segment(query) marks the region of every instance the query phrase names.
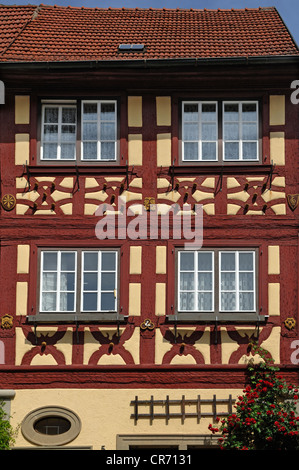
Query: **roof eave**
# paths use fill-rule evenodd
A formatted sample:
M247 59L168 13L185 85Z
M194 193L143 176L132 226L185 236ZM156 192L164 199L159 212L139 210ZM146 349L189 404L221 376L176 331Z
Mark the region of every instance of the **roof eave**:
M294 64L299 63L299 54L297 55L255 56L204 58L183 58L143 59L120 60L116 59L100 60L58 61L14 61L0 62L0 70L21 68L24 69L67 69L71 68L76 69L88 68L92 69L105 68L144 68L151 67L155 68L160 67L194 66L215 65L250 65L273 64Z

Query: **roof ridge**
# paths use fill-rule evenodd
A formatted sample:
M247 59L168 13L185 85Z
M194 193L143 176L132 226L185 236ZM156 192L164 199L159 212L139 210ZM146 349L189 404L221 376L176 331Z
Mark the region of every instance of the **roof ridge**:
M256 7L250 8L246 7L242 8L216 8L212 9L206 8L169 8L163 7L159 8L151 7L146 8L138 7L108 7L104 8L100 7L88 7L84 6L64 5L51 5L42 3L38 5L34 4L20 5L4 5L0 3L0 7L8 7L12 8L17 7L35 7L41 9L43 8L48 9L66 9L83 10L106 11L159 11L157 12L166 11L174 12L177 11L184 11L205 12L203 11L212 12L232 12L257 11L272 10L276 10L276 7L272 6L262 7Z

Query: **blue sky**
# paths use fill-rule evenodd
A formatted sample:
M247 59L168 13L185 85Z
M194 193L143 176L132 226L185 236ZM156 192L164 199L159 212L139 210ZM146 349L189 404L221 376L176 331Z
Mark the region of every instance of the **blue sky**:
M208 0L39 0L41 1L29 0L0 0L0 3L5 5L20 4L37 4L41 3L49 5L74 6L79 7L83 6L88 7L94 7L105 8L110 7L119 8L117 7L133 8L137 7L142 8L188 8L193 8L200 9L207 8L211 9L224 8L251 8L271 6L276 7L297 43L299 44L299 0Z

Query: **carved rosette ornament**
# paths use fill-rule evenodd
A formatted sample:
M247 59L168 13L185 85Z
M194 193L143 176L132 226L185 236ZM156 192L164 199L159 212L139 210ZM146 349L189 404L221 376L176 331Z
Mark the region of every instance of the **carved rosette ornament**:
M4 329L11 329L13 326L13 317L11 315L5 314L1 319L1 328Z
M156 207L155 204L155 199L152 197L145 197L144 202L144 206L147 211L154 211Z
M287 198L288 204L291 210L293 211L297 208L299 201L299 194L290 194L286 196L288 197Z
M14 196L10 194L7 194L2 197L1 202L3 209L7 211L11 211L15 207L16 203L16 200Z
M140 328L143 330L147 330L145 329L152 330L154 329L154 324L150 319L146 319L141 323Z
M289 330L290 330L294 328L296 324L296 320L294 318L288 317L290 318L287 318L284 322L285 327Z

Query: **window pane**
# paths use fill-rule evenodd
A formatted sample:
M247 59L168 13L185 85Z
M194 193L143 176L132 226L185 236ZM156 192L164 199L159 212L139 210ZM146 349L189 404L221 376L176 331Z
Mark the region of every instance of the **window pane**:
M75 151L76 149L75 144L62 144L61 147L61 159L68 160L74 160L75 158Z
M44 272L42 276L42 290L45 291L56 291L57 287L57 273L55 272Z
M62 108L62 123L75 123L76 121L76 109L75 107L73 108Z
M221 273L221 290L224 291L235 291L236 287L236 282L235 273Z
M47 123L58 123L59 109L58 107L47 107L45 108L44 109L44 122Z
M46 271L52 271L52 270L56 271L57 269L57 252L44 252L43 255L43 270Z
M199 293L198 296L198 310L201 311L211 311L213 307L212 293Z
M51 144L45 143L43 146L43 151L42 158L45 159L52 160L57 159L57 144Z
M44 135L43 140L44 138L44 142L58 142L58 125L50 125L48 124L44 126Z
M221 270L224 271L234 271L235 269L235 253L225 252L221 252Z
M106 121L114 121L115 119L115 104L113 103L102 103L101 106L101 117L100 115L101 121L105 120Z
M101 140L110 140L114 141L115 139L115 126L114 122L112 123L108 123L105 122L101 123Z
M252 271L254 267L253 263L254 261L253 260L254 254L245 252L244 253L240 252L239 255L239 269L242 271Z
M75 142L76 138L75 126L67 125L62 125L61 130L61 141L64 142Z
M66 432L70 429L71 425L71 424L67 419L59 417L44 417L46 418L42 418L35 423L34 424L34 429L39 433L49 435L58 435L62 434Z
M114 293L102 293L101 296L101 310L105 311L106 310L114 311L115 309L115 300Z
M181 293L180 296L180 310L194 310L195 307L194 302L194 293Z
M75 259L76 257L74 252L62 252L61 255L61 270L64 271L74 271L75 269Z
M198 124L189 123L185 123L184 126L184 140L187 141L195 141L199 140L199 129Z
M62 292L60 295L60 311L74 311L74 293L66 293Z
M202 142L202 160L216 160L217 156L216 149L216 143L209 142L209 143L204 142L203 144Z
M97 139L97 123L94 123L87 122L83 123L83 140L92 140L96 141Z
M74 291L75 287L75 274L73 273L61 273L60 280L60 287L62 291Z
M101 289L104 290L114 290L116 286L115 285L115 274L113 273L102 273L101 280Z
M239 114L238 110L239 108L237 103L233 103L231 104L225 104L224 107L224 120L227 121L238 121L239 119Z
M184 104L184 121L192 121L194 122L199 120L198 105L199 104Z
M201 116L203 121L216 121L217 119L216 108L216 104L208 103L204 104L202 104L202 114Z
M207 141L213 141L217 139L217 131L216 126L217 125L208 123L209 124L202 124L202 140Z
M180 270L183 271L193 271L194 269L194 255L192 252L190 253L181 252L180 255Z
M238 160L239 158L239 144L237 141L236 143L232 142L225 142L224 147L225 151L224 158L225 156L225 160Z
M84 103L83 106L83 118L84 120L88 120L97 121L97 103Z
M84 291L97 291L98 285L98 274L96 273L84 273L84 286L83 284Z
M244 142L243 145L243 159L246 160L255 160L258 158L257 153L257 144L254 142Z
M198 290L212 290L212 273L205 273L202 272L198 273Z
M84 293L83 296L83 310L86 311L97 311L97 293Z
M42 311L46 312L47 311L56 311L56 293L43 293L42 296L42 303L41 307Z
M239 294L240 310L243 311L250 310L254 310L254 293L248 292L250 293L246 293L242 292Z
M244 291L248 290L250 291L254 289L254 277L253 279L254 274L252 273L248 273L240 272L239 277L239 289Z
M101 159L104 160L114 160L115 158L115 143L113 142L102 142L101 145Z
M198 144L196 143L186 143L185 141L184 146L184 160L197 160L199 159L198 148Z
M102 270L105 271L115 271L116 267L116 253L106 252L102 252Z
M182 272L180 275L180 290L190 290L190 291L194 290L194 273L192 272Z
M97 271L98 269L98 253L96 252L84 252L84 271Z
M257 140L257 124L253 123L248 123L242 125L242 136L243 140Z
M97 160L97 143L95 142L84 142L83 145L83 159L93 160Z
M227 140L239 140L239 124L231 123L226 123L224 126L224 139Z
M243 103L242 106L242 121L257 121L257 105L254 103Z
M226 311L235 311L236 309L236 294L234 293L229 292L225 292L221 294L221 310Z
M212 261L213 259L212 253L200 252L198 254L198 270L201 271L212 271L213 269Z

